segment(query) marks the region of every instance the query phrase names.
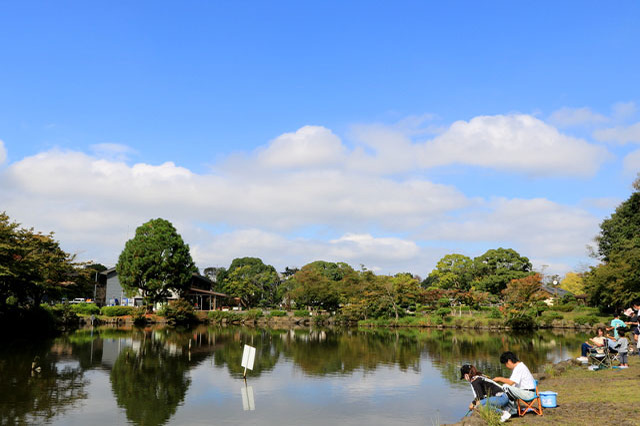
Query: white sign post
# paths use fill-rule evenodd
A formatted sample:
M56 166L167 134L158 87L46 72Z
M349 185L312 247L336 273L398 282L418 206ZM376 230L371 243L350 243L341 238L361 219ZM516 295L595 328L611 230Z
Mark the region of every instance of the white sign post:
M247 379L246 378L246 372L247 368L253 370L254 363L255 359L256 348L245 344L243 352L242 360L241 365L244 369L243 378Z

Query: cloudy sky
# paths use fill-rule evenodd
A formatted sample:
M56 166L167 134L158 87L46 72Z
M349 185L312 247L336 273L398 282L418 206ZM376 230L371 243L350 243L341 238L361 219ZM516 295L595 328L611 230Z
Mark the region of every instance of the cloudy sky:
M425 277L445 253L460 253L473 257L491 248L509 247L530 258L537 270L558 274L583 269L592 262L587 251L602 222L629 193L640 166L640 5L637 1L601 2L425 2L421 1L223 2L14 2L0 3L0 209L25 226L54 233L65 250L112 267L124 245L141 223L158 216L172 221L190 247L198 267L227 266L234 257L257 256L280 270L315 260L342 261L382 273L411 272Z

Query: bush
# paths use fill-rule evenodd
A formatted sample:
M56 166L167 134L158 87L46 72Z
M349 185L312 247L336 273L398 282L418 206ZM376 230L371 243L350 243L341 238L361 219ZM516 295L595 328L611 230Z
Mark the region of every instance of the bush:
M121 316L132 315L133 311L134 311L134 307L126 306L105 306L100 311L102 315L110 317Z
M495 308L492 308L488 316L488 318L497 319L502 319L502 314L499 309L494 307Z
M547 311L540 317L540 321L543 325L548 326L552 325L553 321L556 320L563 320L565 317L561 314L557 312L553 311Z
M100 308L93 303L80 303L78 304L70 305L73 312L77 314L86 315L96 315L100 314Z
M506 324L514 329L534 329L536 324L533 317L526 315L514 317L507 320Z
M599 322L599 318L593 315L587 315L583 316L579 316L574 319L574 323L578 325L587 325L585 324L593 325L597 324Z
M185 324L197 321L193 305L184 299L179 299L166 305L162 311L162 313L169 323L174 324Z
M264 314L262 310L260 309L252 309L248 311L247 311L245 315L247 319L254 320L256 320L264 316Z
M297 317L306 317L310 316L310 312L307 310L295 310L294 312L294 316Z
M268 314L269 318L276 317L283 317L287 315L286 311L278 310L273 310Z
M450 314L451 313L451 309L450 308L442 307L440 308L438 308L435 312L435 314L441 317L444 317Z
M562 312L570 312L576 309L576 304L574 303L569 303L567 304L555 305L549 308L549 310L557 311Z
M220 323L224 321L228 323L239 322L245 318L244 315L236 312L222 311L210 311L208 314L208 318L213 322Z

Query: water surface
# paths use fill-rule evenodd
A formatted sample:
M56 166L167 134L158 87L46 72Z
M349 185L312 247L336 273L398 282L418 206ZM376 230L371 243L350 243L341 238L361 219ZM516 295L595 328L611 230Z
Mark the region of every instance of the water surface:
M49 341L4 344L0 350L0 424L104 425L123 424L150 425L175 424L324 425L333 423L342 425L433 424L458 421L465 413L472 396L468 383L459 380L459 366L470 361L490 376L510 374L499 364L498 357L504 350L513 350L534 372L546 363L579 355L579 345L587 337L583 334L542 331L529 334L478 331L418 329L379 330L297 329L287 330L208 327L202 326L191 330L177 330L169 328L101 328L80 330ZM240 364L245 343L257 348L254 371L248 371L246 384ZM40 371L32 371L32 363L36 357Z

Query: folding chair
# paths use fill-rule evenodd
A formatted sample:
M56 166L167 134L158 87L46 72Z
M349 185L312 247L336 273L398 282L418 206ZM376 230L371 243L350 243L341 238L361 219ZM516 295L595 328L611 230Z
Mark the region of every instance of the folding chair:
M543 415L543 411L539 394L538 389L538 382L536 379L535 384L535 396L528 400L520 399L516 400L517 404L518 416L524 416L527 412L531 411L541 416ZM537 408L533 405L537 403Z
M598 368L610 368L612 364L608 346L606 343L603 347L592 347L590 350L589 348L588 357L590 365L594 366Z

